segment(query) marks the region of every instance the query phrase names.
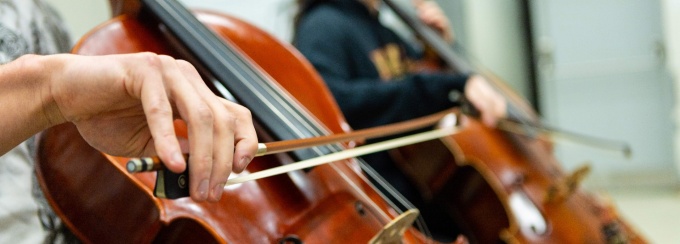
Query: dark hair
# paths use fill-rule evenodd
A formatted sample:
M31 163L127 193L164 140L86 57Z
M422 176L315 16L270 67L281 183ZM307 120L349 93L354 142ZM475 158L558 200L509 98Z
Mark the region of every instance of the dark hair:
M298 25L301 18L304 14L315 6L321 3L331 1L333 0L297 0L296 3L297 1L298 10L294 18L294 24L295 28Z
M326 2L335 1L337 0L296 0L297 4L297 12L294 17L293 22L293 34L294 38L295 38L298 26L301 19L309 10L320 4Z

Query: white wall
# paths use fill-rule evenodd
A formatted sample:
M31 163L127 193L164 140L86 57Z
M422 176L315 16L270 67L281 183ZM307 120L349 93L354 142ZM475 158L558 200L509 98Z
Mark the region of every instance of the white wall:
M592 174L586 179L595 187L648 186L671 186L679 183L674 161L673 135L676 126L672 115L674 101L673 84L668 74L663 53L664 32L660 1L638 0L575 0L571 1L544 0L531 2L534 25L533 33L536 43L541 44L538 69L541 106L545 121L554 126L587 135L624 141L632 148L632 154L629 159L611 151L569 143L557 143L555 149L556 155L568 170L586 163L592 166Z
M678 173L680 176L680 133L677 128L680 123L680 99L676 99L680 94L680 0L663 0L661 1L665 38L665 43L667 62L667 67L674 81L675 87L676 102L674 108L674 118L676 130L675 133L675 146L674 146L676 169L678 169Z
M180 0L186 5L196 9L209 9L232 15L248 22L266 31L283 40L287 41L291 41L292 25L292 19L295 13L296 0Z
M229 14L247 21L267 31L284 40L290 40L292 26L290 21L295 13L295 0L181 0L182 3L193 9L209 9ZM44 0L53 5L62 16L72 33L74 42L89 30L111 18L110 13L109 1L105 0Z
M75 42L84 34L99 24L102 23L110 18L109 1L105 0L44 0L51 4L59 12L71 31L73 41Z
M527 55L531 54L531 50L526 50L524 43L527 41L523 35L522 11L519 1L493 0L462 0L465 14L463 18L465 22L466 40L469 50L479 63L499 76L520 94L527 98L529 91L528 83L529 77L527 62Z

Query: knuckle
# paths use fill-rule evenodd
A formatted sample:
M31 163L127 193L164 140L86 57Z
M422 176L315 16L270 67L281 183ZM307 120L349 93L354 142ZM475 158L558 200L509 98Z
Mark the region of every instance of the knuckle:
M216 176L220 177L228 177L228 173L232 171L233 167L233 166L232 162L228 160L225 160L219 164L223 167L222 168L221 173Z
M221 118L220 123L222 123L226 125L230 128L234 128L237 123L238 119L238 117L231 113L225 113L223 117Z
M212 154L207 154L200 157L201 162L205 165L211 165L213 161L213 157Z
M172 57L167 55L158 55L160 61L162 61L164 63L170 63L175 61L176 60Z
M200 78L200 75L198 71L195 66L194 66L190 63L184 60L176 60L176 62L180 70L184 73L190 75L190 77L199 78Z
M209 106L205 104L202 104L198 106L197 107L195 111L196 111L196 115L198 120L205 122L209 121L212 122L213 118L214 118L213 113Z
M154 67L160 67L161 63L161 59L160 59L159 55L156 54L151 52L143 52L138 54L137 54L139 58L148 64L149 66Z
M196 163L192 166L195 168L191 170L196 170L196 172L204 172L209 174L208 172L212 167L213 162L213 158L211 154L205 154L207 155L198 156L195 160Z
M180 68L191 71L195 71L196 70L194 66L190 63L189 62L184 60L179 59L175 61L177 62L177 63Z
M165 100L159 99L153 99L155 100L151 100L149 104L147 104L147 113L155 115L166 116L172 116L173 112L169 106L166 106L167 104Z
M250 110L247 108L238 104L233 104L235 105L233 108L232 113L236 115L236 117L243 118L252 118L252 114Z
M223 112L218 110L214 112L214 116L216 121L220 121L219 122L218 124L222 124L222 122L231 120L234 119L230 115L229 113Z

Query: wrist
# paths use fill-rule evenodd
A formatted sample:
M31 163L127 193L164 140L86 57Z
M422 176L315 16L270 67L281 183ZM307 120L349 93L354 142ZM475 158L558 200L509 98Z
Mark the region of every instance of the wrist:
M43 129L66 122L55 100L54 77L58 75L60 70L61 64L57 55L39 56L41 55L26 55L18 59L19 65L25 70L24 74L27 74L31 84L33 93L34 93L32 97L37 98L40 113L39 115L39 120L43 125Z
M0 128L2 128L2 133L0 133L0 155L6 152L26 139L39 132L53 125L63 122L51 94L49 80L51 70L45 68L43 56L27 55L8 63L0 66L0 108L0 112L9 119L0 121Z

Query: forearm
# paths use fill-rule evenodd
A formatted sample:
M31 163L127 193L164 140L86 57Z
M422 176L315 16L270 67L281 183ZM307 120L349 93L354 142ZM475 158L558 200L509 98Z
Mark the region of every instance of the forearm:
M0 155L6 152L28 138L36 133L49 127L63 122L60 116L56 116L58 109L52 98L49 84L51 69L49 65L46 65L46 57L41 56L27 55L7 64L0 66L0 112L5 118L0 121Z

